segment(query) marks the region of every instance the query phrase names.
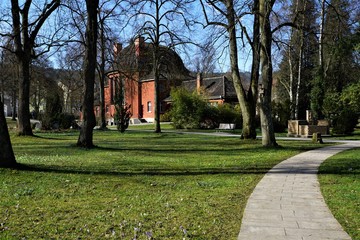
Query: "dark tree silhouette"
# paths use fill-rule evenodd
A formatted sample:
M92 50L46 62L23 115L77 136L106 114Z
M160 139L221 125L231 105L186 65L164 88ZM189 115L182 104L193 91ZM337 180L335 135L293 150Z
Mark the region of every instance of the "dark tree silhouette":
M85 85L85 90L83 103L82 108L83 118L83 122L77 144L77 146L88 148L94 147L93 142L93 129L96 125L94 110L94 94L95 74L96 66L97 46L98 28L97 15L97 11L99 3L99 0L86 0L87 16L87 23L85 37L86 35L85 44L85 67L84 71Z

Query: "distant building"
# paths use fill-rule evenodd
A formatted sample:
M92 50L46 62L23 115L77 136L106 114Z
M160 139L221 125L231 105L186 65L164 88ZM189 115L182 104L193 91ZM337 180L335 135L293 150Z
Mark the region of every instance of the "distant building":
M233 82L229 76L225 75L221 75L209 77L202 77L202 74L197 74L196 79L187 80L182 82L182 86L186 89L191 92L197 91L199 93L204 90L205 97L211 105L215 105L227 103L234 104L238 103L238 101L236 93Z

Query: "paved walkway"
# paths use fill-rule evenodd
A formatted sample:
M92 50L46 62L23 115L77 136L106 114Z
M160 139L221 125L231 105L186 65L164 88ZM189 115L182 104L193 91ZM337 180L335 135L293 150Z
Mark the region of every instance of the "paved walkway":
M317 178L317 172L320 165L324 160L344 150L360 146L360 143L354 141L339 145L326 147L299 154L282 162L269 171L259 183L254 190L247 203L243 217L238 240L286 240L296 240L351 239L349 235L345 232L329 210L322 196Z

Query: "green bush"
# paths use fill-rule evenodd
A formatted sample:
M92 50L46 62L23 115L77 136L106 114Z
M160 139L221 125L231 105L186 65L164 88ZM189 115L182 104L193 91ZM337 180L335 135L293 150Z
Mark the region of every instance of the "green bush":
M237 126L240 127L242 126L242 118L241 111L239 105L233 106L229 104L225 103L225 104L218 105L217 109L218 111L218 115L217 122L220 123L236 123Z
M215 112L208 104L203 97L195 92L192 93L183 88L176 88L171 91L171 97L173 101L171 110L170 111L170 116L175 128L194 129L202 127L205 127L209 125L213 125L213 119Z
M360 83L354 83L347 86L341 93L335 92L330 91L326 93L324 101L323 110L326 116L332 124L333 129L333 133L338 134L351 134L354 130L357 124L360 113Z
M170 122L171 120L171 118L170 111L169 111L165 112L166 113L160 115L160 122Z
M344 110L340 112L340 114L333 118L333 133L340 134L349 134L353 133L354 129L356 126L358 122L359 115L356 113L348 109L344 109Z

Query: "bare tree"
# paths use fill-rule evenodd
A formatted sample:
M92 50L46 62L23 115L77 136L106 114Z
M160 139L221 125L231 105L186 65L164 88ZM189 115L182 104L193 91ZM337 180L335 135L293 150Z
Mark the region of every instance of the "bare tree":
M242 26L239 20L241 19L241 10L246 6L234 6L234 0L211 1L213 0L200 0L205 17L207 26L211 25L215 26L219 26L226 30L228 37L231 72L234 85L241 109L243 118L242 137L246 139L252 139L256 138L255 120L258 83L259 69L258 61L259 57L259 38L257 20L257 14L255 14L254 23L253 40L245 33L252 47L253 55L252 75L251 82L248 88L244 86L240 75L238 50L237 35L238 34L237 27L239 23L242 30L246 30L244 26ZM206 6L211 6L211 12L215 12L212 20L211 20ZM254 1L253 10L257 12L258 0Z
M86 30L85 37L85 61L84 59L85 66L84 70L85 84L85 90L83 103L82 108L83 118L83 122L82 126L77 143L77 146L88 148L94 147L93 142L93 129L96 125L94 110L94 93L95 75L96 67L97 45L98 32L97 12L99 4L99 0L86 0L87 16Z
M260 58L261 72L262 84L259 97L260 117L261 122L262 140L262 145L268 147L277 146L273 124L272 116L271 101L271 96L273 79L272 74L273 74L272 57L272 35L273 33L271 27L270 17L273 7L275 3L275 0L259 0L259 15L260 37Z
M290 115L291 119L299 119L305 115L305 109L309 108L309 102L307 98L302 98L302 95L305 95L311 90L306 87L312 79L312 75L314 71L316 50L317 41L314 29L316 28L316 18L314 2L307 0L293 0L290 10L290 16L295 26L290 28L290 39L284 43L285 49L283 52L283 59L280 65L280 82L288 95L290 104ZM279 41L285 41L285 39L279 39Z
M144 1L132 1L132 6L136 6L134 9L136 12L134 16L144 18L144 23L139 28L138 32L151 42L153 56L152 71L154 74L155 96L154 103L155 101L155 120L155 133L161 133L160 120L160 79L163 74L161 70L165 68L163 59L161 48L161 44L169 45L169 47L174 47L181 44L185 44L191 42L185 34L185 28L179 29L179 26L185 27L189 27L189 23L185 15L186 11L185 5L186 6L194 0L146 0ZM173 23L176 19L176 24Z
M100 53L99 61L97 67L99 78L100 112L101 119L100 120L100 129L106 129L106 125L105 112L106 112L105 105L105 96L104 92L106 76L106 66L110 66L107 63L111 60L106 56L108 55L112 56L109 50L113 42L113 37L110 37L112 33L114 25L118 26L119 13L117 11L122 1L123 0L117 0L113 1L107 0L100 3L98 14L99 28L99 55Z
M30 97L30 70L31 60L37 57L40 53L36 54L35 49L43 43L37 41L38 35L45 22L50 16L60 5L60 0L53 0L48 3L44 1L42 8L39 9L40 13L36 16L31 15L32 4L33 4L32 0L26 0L21 6L17 0L11 0L12 26L12 36L14 40L14 52L17 58L19 69L19 98L18 121L18 135L33 135L30 123L30 113L29 109ZM51 43L46 43L49 48ZM35 7L38 9L39 6Z
M5 96L9 97L12 105L12 120L15 121L16 119L16 110L18 83L18 76L17 65L16 60L13 54L7 49L11 49L11 41L7 41L6 48L1 49L0 70L1 73L0 78L0 94L2 98L3 103L5 104L4 100Z
M200 47L198 51L197 56L194 60L193 65L194 68L197 73L202 73L206 75L209 74L214 73L214 72L216 68L216 49L213 45L213 39L208 39L210 40L206 41L204 45Z
M59 53L58 58L58 65L60 66L59 77L61 80L59 83L64 93L64 112L71 113L78 117L81 110L84 83L82 81L84 77L83 70L83 51L81 46L80 48L78 43L73 43L66 46L64 52Z

